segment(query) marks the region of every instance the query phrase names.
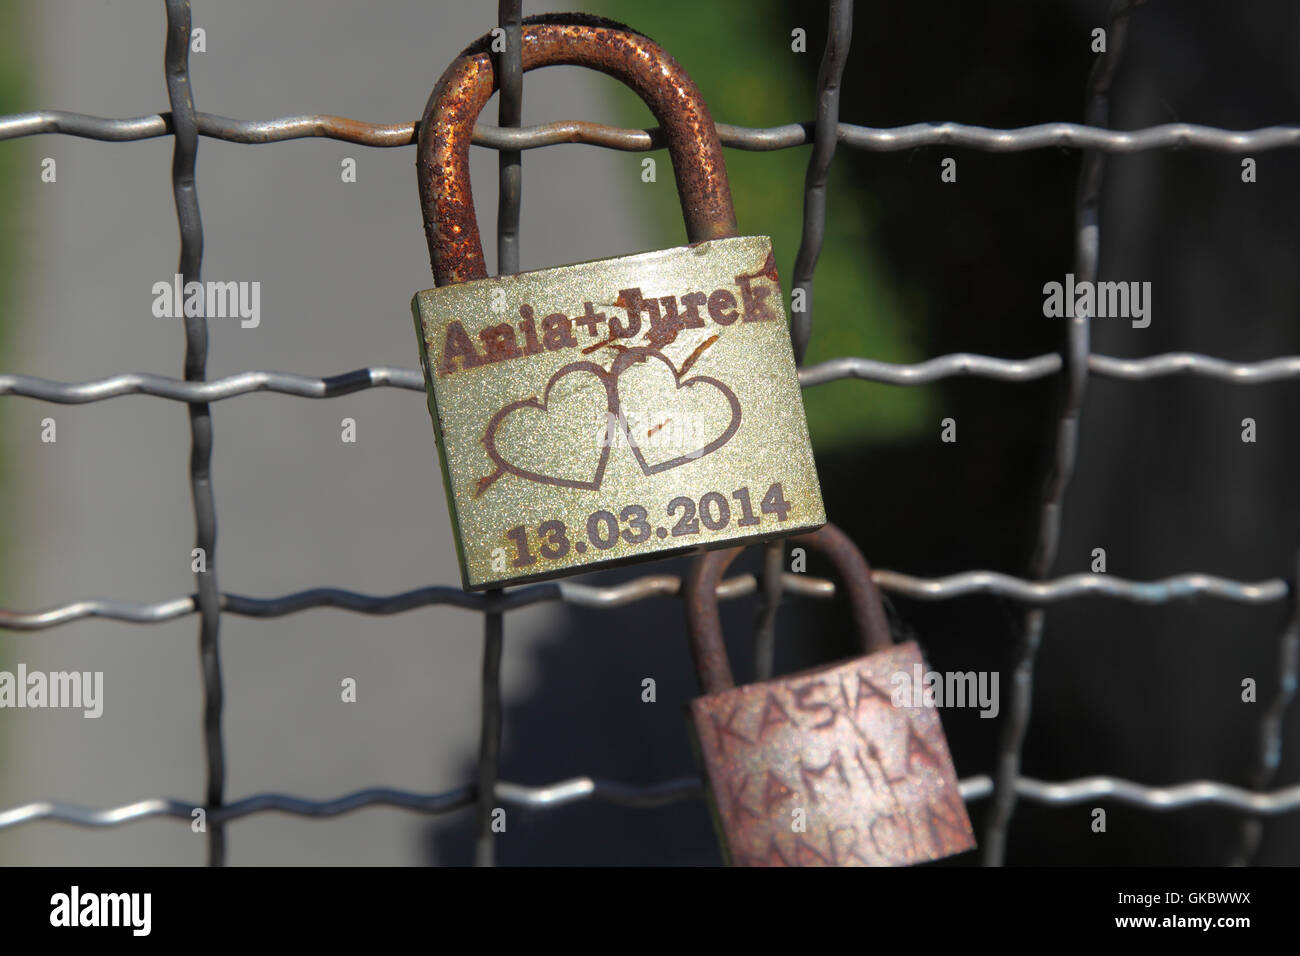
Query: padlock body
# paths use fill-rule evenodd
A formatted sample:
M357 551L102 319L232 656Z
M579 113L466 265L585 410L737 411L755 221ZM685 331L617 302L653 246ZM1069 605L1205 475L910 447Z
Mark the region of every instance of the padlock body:
M416 294L413 308L427 390L464 587L489 588L681 552L767 539L815 529L826 522L770 239L741 236L625 257L449 285Z
M691 703L693 728L708 780L710 797L729 862L738 865L911 865L973 849L975 842L937 711L899 690L920 679L924 669L917 644L905 642L888 651L699 698Z

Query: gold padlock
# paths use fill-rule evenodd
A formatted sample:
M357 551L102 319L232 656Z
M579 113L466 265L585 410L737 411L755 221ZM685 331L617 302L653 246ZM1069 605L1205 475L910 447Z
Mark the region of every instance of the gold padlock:
M725 647L717 604L717 589L726 568L741 549L710 554L694 563L687 581L687 620L693 655L705 695L690 702L694 738L708 781L708 792L727 861L740 866L808 866L907 865L942 858L975 848L974 838L940 720L934 709L897 699L898 679L924 670L919 647L913 642L893 646L881 600L864 557L849 537L832 523L819 530L792 540L823 552L836 566L849 597L855 629L865 655L850 660L748 685L734 686Z
M738 236L717 130L697 89L679 65L652 41L616 23L566 15L566 23L541 16L523 21L522 69L558 64L583 65L609 74L632 86L660 121L672 159L690 246L488 279L470 189L468 156L475 119L497 86L486 37L466 50L443 74L429 101L420 131L417 164L424 221L437 288L417 293L412 303L428 397L465 589L482 589L682 552L790 535L822 526L825 517L770 238Z

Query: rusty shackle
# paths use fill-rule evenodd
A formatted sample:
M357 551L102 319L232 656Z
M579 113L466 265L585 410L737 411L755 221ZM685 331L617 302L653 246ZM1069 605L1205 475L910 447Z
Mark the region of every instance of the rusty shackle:
M736 221L720 144L714 123L700 92L681 66L657 44L622 24L601 18L576 14L552 14L523 19L521 57L523 71L551 65L580 65L611 75L633 89L649 107L663 129L676 179L690 243L738 235ZM424 223L436 285L440 286L488 277L475 213L469 174L469 152L475 121L497 87L488 33L462 52L442 75L428 102L418 136L417 167Z
M723 638L716 591L727 568L744 548L736 548L709 552L694 560L686 581L687 625L697 671L705 694L717 694L735 687ZM894 646L878 588L872 578L869 565L852 539L834 524L828 523L816 531L791 537L785 540L817 549L834 564L848 593L855 632L865 653L876 653Z

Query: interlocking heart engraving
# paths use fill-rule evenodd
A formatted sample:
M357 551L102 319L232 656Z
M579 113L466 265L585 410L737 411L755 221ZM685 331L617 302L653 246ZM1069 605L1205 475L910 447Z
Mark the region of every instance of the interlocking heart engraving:
M735 393L719 379L706 375L687 376L690 366L714 340L709 340L689 357L680 370L656 347L622 347L608 371L588 359L565 364L551 376L541 397L533 396L506 404L489 419L482 440L485 450L495 467L492 473L479 479L474 496L479 497L497 480L506 474L542 484L581 490L597 490L601 487L609 460L615 426L622 433L641 471L647 476L656 474L697 461L725 445L736 434L741 422L741 407ZM606 414L605 434L591 476L567 477L540 472L514 463L497 446L498 433L507 420L518 414L549 414L552 392L559 383L575 375L593 375L603 387ZM676 390L692 392L690 397L707 402L706 395L716 394L729 407L729 420L717 435L688 451L660 461L653 461L632 430L624 413L620 385L626 371L642 365L652 374L670 374Z

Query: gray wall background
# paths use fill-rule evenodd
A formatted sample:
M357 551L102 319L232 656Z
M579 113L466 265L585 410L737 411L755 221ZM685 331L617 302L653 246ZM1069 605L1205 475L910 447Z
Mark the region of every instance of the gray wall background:
M196 167L205 235L204 279L262 281L262 325L243 330L236 320L211 319L209 378L257 368L326 375L366 365L416 366L409 298L432 283L418 207L413 147L382 150L321 140L248 147L201 139ZM477 748L481 619L467 612L432 607L381 619L323 609L272 620L223 618L228 799L271 789L321 798L376 784L433 792L461 785ZM382 594L458 580L431 429L421 394L376 390L325 401L253 394L213 405L218 579L223 590L260 597L326 584ZM17 606L29 610L94 595L149 603L193 592L188 417L182 404L133 396L82 406L54 406L23 399L0 403L15 492L3 505ZM178 239L170 181L170 139L112 145L57 135L23 143L30 179L11 369L68 382L133 371L182 376L183 334L180 322L152 317L150 286L175 272ZM2 660L38 670L103 670L106 702L101 720L55 711L5 712L0 807L46 798L102 807L154 795L200 800L204 777L196 617L148 628L95 620L28 635L0 634ZM438 75L463 46L495 25L496 3L232 1L195 4L194 24L207 30L207 51L190 56L196 109L244 119L321 112L386 123L417 119ZM121 118L165 110L162 3L119 0L95 4L53 0L32 5L33 105ZM525 154L522 266L532 268L640 250L652 244L632 227L628 204L651 201L636 155L567 145ZM236 864L409 864L428 860L427 817L377 808L322 822L271 814L241 820L229 829L229 860ZM98 832L45 823L0 831L0 860L10 863L201 863L207 839L166 818ZM606 78L574 69L529 74L524 123L575 118L614 122ZM552 608L511 614L503 678L506 698L535 691L535 653L562 639ZM472 170L484 236L495 236L496 154L475 149ZM342 184L339 162L350 155L358 161L358 182ZM358 679L358 703L339 702L342 678ZM57 184L40 183L40 159L57 159ZM56 418L57 444L40 443L40 420ZM343 417L357 420L357 444L339 441ZM464 812L434 825L468 826ZM656 193L669 197L670 175Z

